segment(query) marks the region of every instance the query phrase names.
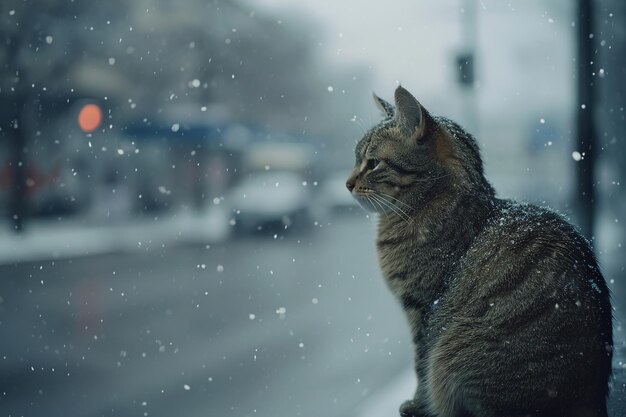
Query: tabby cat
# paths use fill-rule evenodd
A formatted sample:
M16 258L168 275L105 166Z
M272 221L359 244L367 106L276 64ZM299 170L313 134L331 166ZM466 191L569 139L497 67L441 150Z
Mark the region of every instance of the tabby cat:
M415 362L418 384L415 396L400 407L401 416L474 417L607 417L606 401L612 356L612 313L608 289L589 244L563 217L547 209L496 198L494 190L484 176L482 161L475 138L449 119L432 116L403 86L395 90L395 106L375 96L375 100L387 118L365 134L356 147L356 165L345 185L364 208L380 213L376 244L380 266L388 287L402 304L409 322L415 347Z

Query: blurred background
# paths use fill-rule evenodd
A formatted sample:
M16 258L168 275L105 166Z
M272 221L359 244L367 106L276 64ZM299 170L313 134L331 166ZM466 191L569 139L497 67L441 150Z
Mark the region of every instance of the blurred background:
M499 195L550 206L565 214L591 239L614 297L616 349L613 415L623 415L622 323L626 314L625 229L626 194L622 184L625 175L626 5L622 0L483 0L397 1L180 0L92 1L70 0L3 0L0 4L0 409L2 416L392 416L414 389L410 336L403 315L380 278L374 250L375 219L355 207L344 185L357 141L381 116L371 100L372 91L389 100L400 81L433 113L454 118L478 137L488 174Z

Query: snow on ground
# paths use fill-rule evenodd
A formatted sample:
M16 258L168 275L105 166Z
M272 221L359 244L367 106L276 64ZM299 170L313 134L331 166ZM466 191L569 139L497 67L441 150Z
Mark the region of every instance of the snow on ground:
M150 218L130 219L119 222L103 224L94 222L84 218L61 221L47 220L33 220L27 223L24 232L20 234L12 233L7 224L0 236L0 264L14 263L44 259L56 259L99 254L117 251L145 250L173 242L187 241L212 243L224 240L228 236L230 229L226 212L217 206L207 211L196 213L182 211L174 214L168 213L162 218Z

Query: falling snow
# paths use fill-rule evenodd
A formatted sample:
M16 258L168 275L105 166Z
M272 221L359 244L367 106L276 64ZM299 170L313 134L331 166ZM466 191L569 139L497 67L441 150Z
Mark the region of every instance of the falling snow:
M364 3L347 3L338 10L313 1L299 18L252 2L206 2L191 0L183 8L157 7L149 2L118 2L115 7L79 2L53 2L41 8L17 1L2 8L0 96L7 100L0 135L10 145L0 149L0 274L0 364L12 372L25 371L24 378L8 378L0 391L3 406L14 415L40 415L52 403L60 415L70 415L78 398L92 410L151 416L176 408L181 416L208 409L226 415L335 415L339 409L382 415L396 414L399 400L383 398L391 391L385 384L411 365L412 343L405 318L381 280L375 241L380 216L362 212L346 189L346 179L355 165L354 144L381 119L369 95L372 90L393 103L396 83L413 90L433 114L457 115L463 126L477 135L490 179L498 192L561 208L581 225L579 171L595 163L594 248L606 274L616 312L623 310L625 242L622 211L625 204L623 153L625 43L620 30L626 25L621 0L607 0L597 11L593 33L584 34L594 46L594 57L581 61L596 90L595 97L576 95L579 70L575 36L580 24L573 5L555 7L527 2L499 5L478 1L478 44L489 43L476 57L476 82L467 89L458 82L457 52L475 49L467 36L458 48L450 48L472 16L469 8L423 7L415 15L414 4L401 0L381 23L380 8ZM550 300L551 313L565 317L586 312L605 289L592 280L583 282L586 293ZM594 118L596 135L594 146L587 147L577 129L578 117ZM88 103L101 111L96 130L84 130L77 117ZM320 386L330 394L310 402L301 386ZM626 398L622 375L614 371L613 394ZM618 370L626 369L623 347L618 341L613 352ZM502 303L486 298L478 308L495 315ZM444 294L430 305L439 312L451 306ZM255 395L240 395L249 380L255 382ZM624 339L622 324L615 322L615 341ZM504 226L513 220L511 211L495 221ZM401 384L409 397L416 381ZM440 122L454 134L454 125Z

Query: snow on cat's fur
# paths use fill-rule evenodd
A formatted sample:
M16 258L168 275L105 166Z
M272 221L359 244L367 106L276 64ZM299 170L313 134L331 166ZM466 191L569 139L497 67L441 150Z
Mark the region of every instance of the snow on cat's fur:
M397 87L394 106L375 96L375 100L386 115L385 120L365 134L356 147L356 165L346 185L364 208L380 213L377 244L380 266L387 284L404 308L415 343L415 366L419 383L415 397L401 405L401 415L449 417L461 416L492 417L538 416L551 417L606 417L606 400L612 353L612 317L608 290L588 242L561 216L549 210L499 199L485 177L478 147L473 137L452 121L431 116L405 88Z

